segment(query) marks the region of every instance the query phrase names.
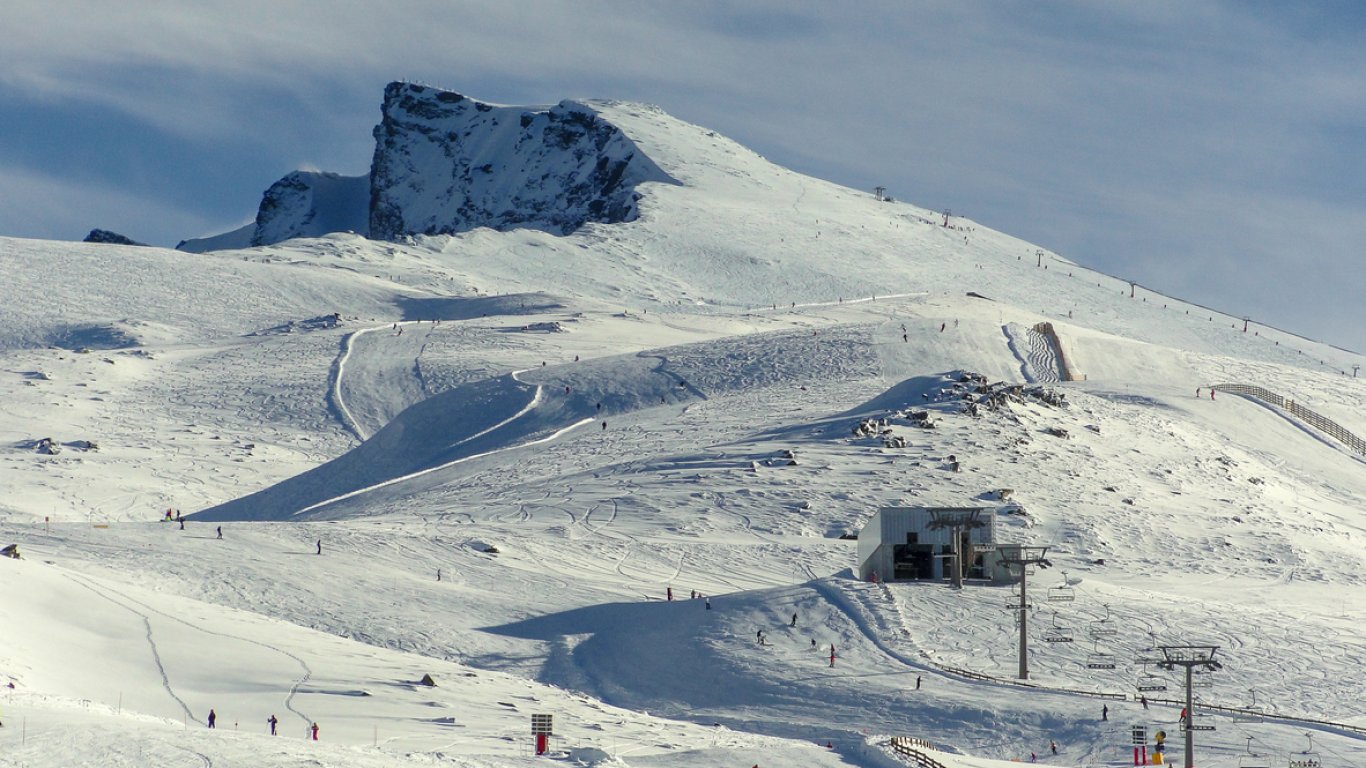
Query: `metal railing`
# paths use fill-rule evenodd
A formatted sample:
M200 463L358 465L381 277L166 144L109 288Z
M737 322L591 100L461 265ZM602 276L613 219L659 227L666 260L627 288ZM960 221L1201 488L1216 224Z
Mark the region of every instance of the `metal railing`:
M1347 446L1357 453L1366 456L1366 441L1351 432L1339 424L1300 404L1291 399L1257 386L1237 384L1214 384L1209 389L1255 398L1275 406L1293 415L1297 418Z

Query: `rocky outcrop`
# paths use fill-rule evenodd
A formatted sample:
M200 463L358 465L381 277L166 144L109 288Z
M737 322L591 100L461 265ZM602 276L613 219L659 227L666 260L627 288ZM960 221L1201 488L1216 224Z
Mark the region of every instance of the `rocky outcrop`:
M525 227L566 234L589 222L615 223L633 220L637 216L638 184L648 181L672 181L620 129L601 118L591 107L568 101L542 111L490 106L455 93L413 84L391 83L385 90L382 121L374 130L376 145L370 176L369 235L375 239L392 239L411 234L449 234L484 227L502 230Z
M138 246L145 246L146 244L135 241L121 234L106 230L96 228L91 230L82 242Z
M346 177L333 173L294 171L276 182L266 191L259 206L251 241L252 246L267 245L298 237L316 237L333 232L348 231L364 233L368 225L369 180L367 176Z
M566 101L545 110L491 106L455 93L414 84L392 83L385 88L381 123L374 129L375 149L369 175L349 177L331 173L294 171L276 182L264 193L254 223L221 235L182 241L177 248L194 252L267 245L298 237L315 237L347 230L385 241L420 234L451 234L484 227L502 230L525 227L566 235L588 222L615 223L632 221L638 214L639 184L649 181L675 183L617 127L604 119L589 105Z

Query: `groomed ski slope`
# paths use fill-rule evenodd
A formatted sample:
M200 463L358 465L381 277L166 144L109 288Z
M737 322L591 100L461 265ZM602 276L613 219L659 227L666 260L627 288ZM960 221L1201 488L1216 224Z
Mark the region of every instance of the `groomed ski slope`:
M1067 767L1127 762L1130 724L1175 730L1176 709L1135 703L1136 658L1153 642L1214 641L1226 665L1204 699L1359 726L1361 640L1364 462L1276 409L1195 388L1240 381L1284 393L1362 434L1366 387L1343 372L1361 357L1146 292L977 226L794 175L717 136L637 105L601 104L681 186L650 187L635 225L585 228L570 237L484 230L401 245L338 235L248 251L191 255L155 250L0 239L0 385L0 535L26 555L0 564L6 616L0 670L17 687L0 690L0 759L19 765L530 765L529 714L555 714L558 755L600 765L890 765L876 746L889 735L921 736L944 747L951 768L1025 757ZM840 539L885 504L995 504L1000 488L1013 490L997 521L1004 540L1050 545L1055 568L1032 576L1035 637L1057 623L1074 629L1073 644L1033 643L1033 683L1124 696L1121 701L965 679L946 667L1011 678L1015 662L1008 588L854 582L854 542ZM1300 722L1237 723L1218 716L1200 737L1201 764L1234 764L1249 742L1281 763L1312 740L1327 766L1366 764L1366 744L1355 732ZM1029 402L973 419L946 394L959 370L1062 390L1067 408ZM1058 363L1030 329L1051 321L1082 381L1060 382ZM904 449L850 431L861 419L886 417ZM1043 596L1066 575L1077 585L1074 604L1049 604ZM917 430L896 412L929 408L938 428ZM154 521L169 507L191 515L185 529ZM1093 643L1086 630L1108 616L1119 631ZM1113 672L1085 668L1096 652L1123 660ZM303 740L305 722L320 722L321 742ZM282 736L264 735L270 713L282 719ZM55 456L35 450L45 436L63 447ZM211 706L220 728L201 727Z

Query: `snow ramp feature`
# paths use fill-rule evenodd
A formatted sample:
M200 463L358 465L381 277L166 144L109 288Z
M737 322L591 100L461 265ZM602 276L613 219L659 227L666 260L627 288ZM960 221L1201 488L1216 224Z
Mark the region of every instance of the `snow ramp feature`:
M261 491L191 515L192 520L286 520L307 507L390 480L501 447L545 425L541 419L526 418L538 402L539 387L521 382L511 374L458 387L409 407L359 447L327 463Z
M604 360L529 370L459 386L407 408L357 448L327 463L251 495L191 515L198 521L338 519L362 513L360 507L373 507L388 499L420 493L427 487L448 482L456 463L553 439L579 426L615 415L697 397L661 359L651 356L624 355Z

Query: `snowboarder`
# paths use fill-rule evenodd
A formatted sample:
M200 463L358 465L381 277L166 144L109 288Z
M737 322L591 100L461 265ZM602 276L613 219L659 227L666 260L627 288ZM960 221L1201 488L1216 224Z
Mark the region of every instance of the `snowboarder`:
M315 721L311 726L311 733L313 741L318 741L318 736L319 726Z
M790 627L795 627L797 623L798 618L798 614L794 612L790 623Z
M1108 705L1103 705L1102 710L1102 721L1108 721Z
M223 538L222 527L218 526L216 530L217 534L217 539L221 539Z
M207 724L208 728L213 729L216 727L216 713L212 708L208 714L207 719Z
M277 729L278 719L273 713L267 720L270 730L270 735L274 736L277 735Z
M318 538L316 546L316 554L321 556L321 549L322 551L321 543L321 539Z

